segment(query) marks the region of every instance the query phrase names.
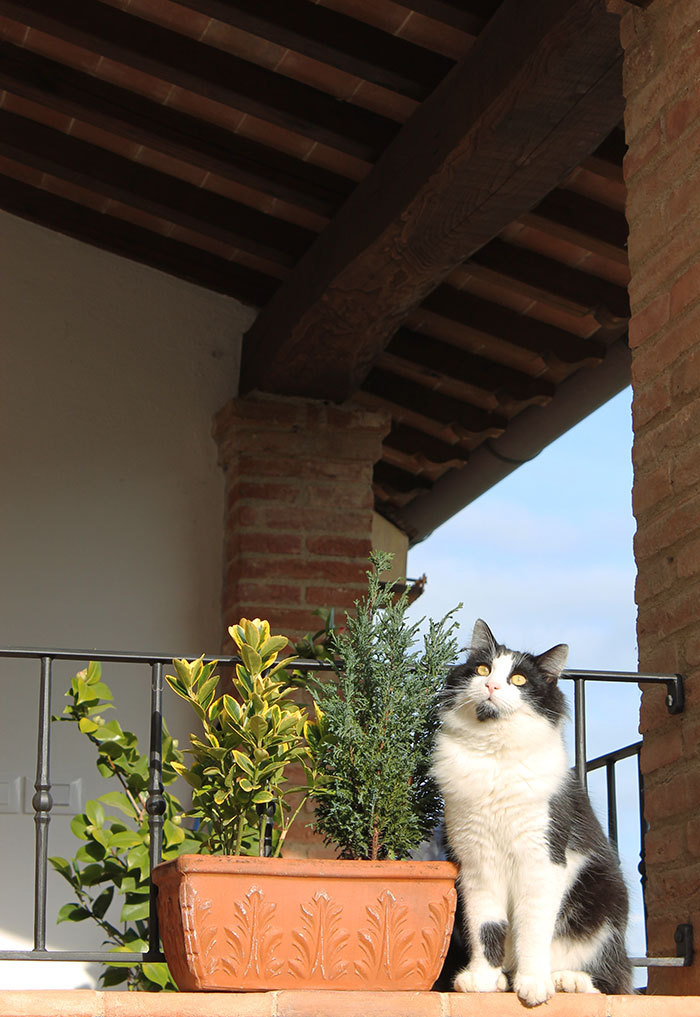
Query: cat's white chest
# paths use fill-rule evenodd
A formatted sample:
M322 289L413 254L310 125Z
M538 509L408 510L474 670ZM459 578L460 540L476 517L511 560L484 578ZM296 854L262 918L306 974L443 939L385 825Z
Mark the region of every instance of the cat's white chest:
M546 722L542 724L529 718L519 718L511 723L475 723L462 730L449 725L442 729L436 741L433 769L445 800L445 816L451 840L460 835L511 844L525 837L545 838L549 820L549 803L565 779L568 767L560 732Z

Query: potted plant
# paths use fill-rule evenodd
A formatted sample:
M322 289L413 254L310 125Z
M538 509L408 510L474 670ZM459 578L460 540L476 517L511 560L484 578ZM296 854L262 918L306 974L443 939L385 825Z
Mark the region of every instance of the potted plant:
M167 677L172 689L192 703L204 726L204 737L191 736L194 765L179 770L193 786L194 812L214 830L211 849L236 850L236 856L183 856L156 868L153 877L158 886L161 933L170 970L181 989L430 989L445 956L454 917L456 867L450 863L406 861L407 854L431 833L439 815L440 799L428 773L430 743L437 720L436 700L446 666L456 655L453 621L431 622L422 653L414 652L418 626L406 623L407 599L380 582L390 558L375 555L367 592L343 633L336 635L333 648L344 656L335 680L316 687L316 720L311 722L281 679L291 658L276 662L285 638L270 637L267 622L243 622L230 630L242 656L235 679L238 697L216 697L214 677L200 662L176 662L177 675ZM317 829L342 857L329 860L280 857L293 813L285 796L286 765L301 762L307 779L301 794L317 798ZM272 857L266 857L261 835L271 814L275 821ZM221 827L236 831L235 837L218 833Z

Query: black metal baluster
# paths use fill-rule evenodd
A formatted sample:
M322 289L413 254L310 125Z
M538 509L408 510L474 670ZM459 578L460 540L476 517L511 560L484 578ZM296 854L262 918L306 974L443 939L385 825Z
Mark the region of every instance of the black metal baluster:
M582 786L587 789L586 745L585 685L585 681L577 678L574 682L574 715L575 737L575 769Z
M46 910L47 886L48 830L53 802L50 792L50 739L52 659L45 655L41 661L37 764L36 770L35 793L32 799L35 825L35 892L34 915L34 951L46 951Z
M163 792L162 771L162 714L163 668L162 662L156 662L152 664L151 679L151 716L149 770L149 793L146 806L150 833L149 858L151 872L161 860L164 816L166 806ZM149 903L149 956L156 959L160 954L159 928L156 905L157 888L151 880Z
M607 809L608 813L608 835L609 839L617 851L618 847L617 799L616 796L616 783L615 762L611 758L606 764Z

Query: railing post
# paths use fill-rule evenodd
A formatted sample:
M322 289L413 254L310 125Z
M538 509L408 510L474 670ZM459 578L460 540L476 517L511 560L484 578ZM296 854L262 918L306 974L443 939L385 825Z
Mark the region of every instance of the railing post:
M575 768L582 787L587 788L586 747L586 725L585 702L585 681L580 678L574 681L574 715L575 737Z
M34 810L35 834L34 950L46 951L46 919L48 832L53 802L50 792L50 739L52 659L43 655L41 663L37 762L35 788L32 804Z
M156 662L152 664L151 681L151 715L149 769L149 793L146 806L150 833L149 858L151 872L161 859L164 816L166 805L163 792L162 771L162 714L163 668L162 662ZM157 888L151 879L149 903L149 956L156 957L160 952L159 928L156 905Z

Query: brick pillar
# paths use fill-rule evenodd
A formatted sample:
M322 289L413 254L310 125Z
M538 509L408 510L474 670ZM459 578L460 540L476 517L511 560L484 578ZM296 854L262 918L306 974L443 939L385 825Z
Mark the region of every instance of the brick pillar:
M226 481L224 572L222 606L224 629L242 616L268 618L273 630L295 638L321 626L312 613L318 606L343 610L351 607L365 587L373 512L372 470L381 453L381 443L390 423L385 416L351 404L335 406L318 401L258 394L229 402L216 416L214 429Z
M668 716L662 688L644 689L640 729L644 737L642 764L646 785L648 904L650 953L674 954L673 934L677 923L691 921L700 936L700 492L700 108L700 3L696 0L654 0L647 9L628 10L621 20L628 151L624 166L628 197L631 322L635 478L633 504L638 527L635 541L640 669L684 673L687 677L687 707L683 716ZM700 993L700 959L690 969L652 971L649 985L655 993Z

